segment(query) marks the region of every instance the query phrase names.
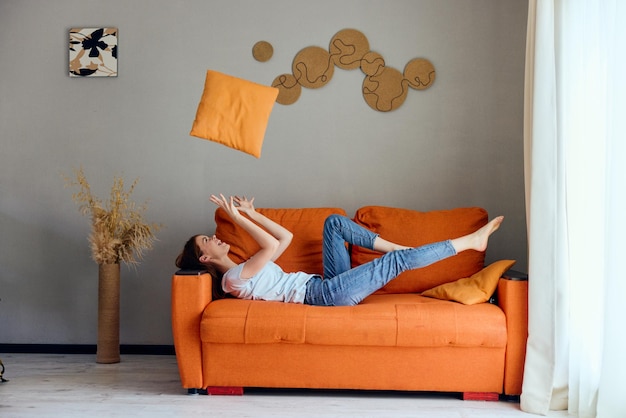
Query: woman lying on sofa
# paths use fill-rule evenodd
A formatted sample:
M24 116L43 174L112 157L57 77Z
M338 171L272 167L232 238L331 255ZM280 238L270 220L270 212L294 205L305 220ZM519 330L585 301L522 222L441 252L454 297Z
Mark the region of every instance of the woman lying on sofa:
M229 256L230 246L213 236L195 235L188 240L176 261L177 267L183 269L208 269L225 292L237 298L287 302L326 306L349 306L357 304L406 270L421 268L467 250L485 251L489 236L498 229L505 217L498 216L478 230L462 237L425 245L416 248L406 247L386 240L341 215L330 215L325 222L323 232L323 276L302 272L286 273L274 262L288 247L292 239L292 233L280 225L256 211L252 199L211 195L210 200L221 208L259 244L260 250L243 263L237 265ZM352 269L345 242L383 253L381 257Z

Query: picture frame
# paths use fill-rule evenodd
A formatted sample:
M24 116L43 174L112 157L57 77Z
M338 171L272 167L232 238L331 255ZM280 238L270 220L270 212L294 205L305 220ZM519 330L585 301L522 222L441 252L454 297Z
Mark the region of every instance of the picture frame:
M100 27L98 28L71 28L69 31L69 77L117 77L118 73L118 29L114 27Z

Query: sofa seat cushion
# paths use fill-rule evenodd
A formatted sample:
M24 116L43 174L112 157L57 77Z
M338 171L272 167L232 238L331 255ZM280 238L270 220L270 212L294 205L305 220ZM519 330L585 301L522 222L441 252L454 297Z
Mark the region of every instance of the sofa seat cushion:
M371 295L359 305L351 307L322 307L274 302L225 299L210 303L204 312L201 324L201 340L206 343L263 344L279 343L352 346L446 347L454 346L502 348L506 346L506 327L504 314L497 305L481 304L468 306L452 302L423 297L415 294Z

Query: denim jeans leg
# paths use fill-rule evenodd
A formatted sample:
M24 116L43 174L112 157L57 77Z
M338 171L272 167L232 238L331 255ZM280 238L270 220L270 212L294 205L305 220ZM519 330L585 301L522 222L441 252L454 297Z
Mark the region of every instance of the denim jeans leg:
M340 306L351 306L360 303L363 299L382 287L403 272L409 270L424 267L457 254L449 240L410 249L390 252L370 262L346 271L332 278L326 278L318 283L316 290L324 294L323 298L319 298L314 302L325 305Z
M323 256L324 278L331 278L351 269L350 255L347 248L346 243L372 249L374 241L378 235L357 224L345 216L337 215L331 215L325 220L323 232Z

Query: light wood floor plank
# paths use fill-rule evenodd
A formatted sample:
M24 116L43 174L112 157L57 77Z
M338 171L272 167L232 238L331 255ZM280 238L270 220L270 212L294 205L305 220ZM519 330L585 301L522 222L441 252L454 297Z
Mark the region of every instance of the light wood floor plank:
M100 365L95 363L94 355L0 354L6 368L5 377L9 382L0 384L0 418L56 417L197 417L201 416L224 417L374 417L488 418L532 417L520 411L518 403L498 402L465 402L450 394L403 393L391 392L263 390L248 390L242 397L189 395L180 386L175 356L125 355L120 364ZM550 414L556 418L568 416L564 411Z

